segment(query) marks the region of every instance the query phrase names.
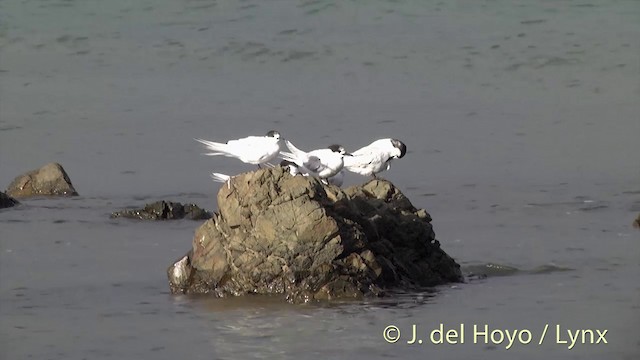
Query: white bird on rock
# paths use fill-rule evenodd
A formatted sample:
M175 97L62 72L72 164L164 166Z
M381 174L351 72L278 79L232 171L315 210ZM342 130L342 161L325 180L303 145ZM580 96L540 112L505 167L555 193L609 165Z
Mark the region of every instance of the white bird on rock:
M403 157L406 153L406 145L397 139L386 138L377 140L366 146L353 152L352 156L344 159L344 168L352 172L367 176L372 176L376 179L376 174L389 169L391 160Z
M300 171L321 179L326 179L334 176L340 172L344 165L344 160L345 156L352 156L340 145L332 145L327 148L323 149L314 150L307 153L297 148L290 141L285 141L286 145L291 152L281 152L280 157L296 164Z
M221 143L200 139L194 139L205 145L208 150L213 151L203 155L215 156L220 155L237 158L245 163L258 165L266 163L277 157L280 152L280 145L279 141L281 137L280 133L272 130L268 132L265 136L251 136L235 140L230 140L226 143Z
M281 167L286 167L289 171L290 174L294 176L298 175L309 176L309 174L302 171L298 165L290 161L286 160L282 160L280 164ZM335 175L325 180L328 184L331 184L336 186L341 187L344 181L345 174L345 170L343 168Z

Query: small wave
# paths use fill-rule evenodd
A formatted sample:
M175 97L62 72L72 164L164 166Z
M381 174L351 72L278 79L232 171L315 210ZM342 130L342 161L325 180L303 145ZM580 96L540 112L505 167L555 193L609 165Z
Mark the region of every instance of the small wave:
M558 272L571 271L575 269L549 264L539 266L529 270L523 270L512 266L493 263L488 263L484 264L463 266L463 272L468 280L476 280L491 277L531 274L545 274Z
M485 263L487 264L471 265L463 267L463 272L465 276L473 279L476 278L481 278L501 276L508 276L520 273L520 269L511 266L493 263Z
M575 270L571 268L558 266L554 265L542 265L528 271L528 273L533 274L545 274L559 272L563 272Z

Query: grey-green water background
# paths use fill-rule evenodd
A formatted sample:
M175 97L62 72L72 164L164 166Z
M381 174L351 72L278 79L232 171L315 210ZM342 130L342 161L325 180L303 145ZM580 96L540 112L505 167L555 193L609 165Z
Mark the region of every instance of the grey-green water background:
M347 358L637 359L640 352L640 232L629 226L640 210L640 1L258 1L166 0L146 1L4 0L0 2L0 187L5 187L16 175L54 160L63 163L81 196L71 199L29 200L18 208L0 211L0 359L263 359ZM355 149L380 136L401 138L411 151L383 175L400 187L416 206L428 209L442 247L468 270L487 263L510 265L522 271L423 292L357 304L293 306L258 298L220 300L169 295L165 267L189 249L196 222L141 223L107 218L111 211L160 199L194 202L213 210L218 186L209 181L209 171L235 174L252 168L231 159L203 157L194 136L218 141L263 133L273 128L307 150L338 142ZM426 332L444 323L447 328L487 324L492 329L529 329L535 338L529 345L473 344L469 332L463 345L406 344L413 323ZM608 344L566 346L556 343L552 333L541 346L536 343L545 324L571 329L607 329ZM391 323L400 326L402 339L393 345L383 341L382 330ZM350 185L364 180L354 175L347 178Z

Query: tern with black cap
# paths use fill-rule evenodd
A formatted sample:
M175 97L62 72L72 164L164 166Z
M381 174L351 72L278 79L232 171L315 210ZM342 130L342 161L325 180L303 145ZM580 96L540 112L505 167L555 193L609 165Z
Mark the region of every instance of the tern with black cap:
M364 147L352 152L352 156L344 159L344 168L355 173L366 176L373 176L375 179L377 173L390 169L390 162L394 159L402 158L406 154L407 148L405 144L399 140L390 138L386 138L377 140Z
M281 136L279 132L273 130L268 132L265 136L251 136L235 140L230 140L225 143L221 143L200 139L194 139L205 145L206 148L212 152L206 153L203 155L214 156L219 155L236 158L245 163L257 165L265 164L277 157L280 152L280 142Z
M334 176L340 172L344 165L344 158L352 155L347 153L343 146L339 145L332 145L327 148L314 150L309 152L305 152L297 148L289 141L284 141L290 152L281 152L280 157L297 165L300 171L321 179L326 179Z

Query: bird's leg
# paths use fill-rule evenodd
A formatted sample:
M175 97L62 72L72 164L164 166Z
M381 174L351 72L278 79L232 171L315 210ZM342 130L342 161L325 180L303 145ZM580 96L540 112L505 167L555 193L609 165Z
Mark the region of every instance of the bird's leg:
M257 165L259 169L261 169L261 165L259 164Z
M376 179L378 179L375 173L372 173L373 180L374 179L378 180Z

